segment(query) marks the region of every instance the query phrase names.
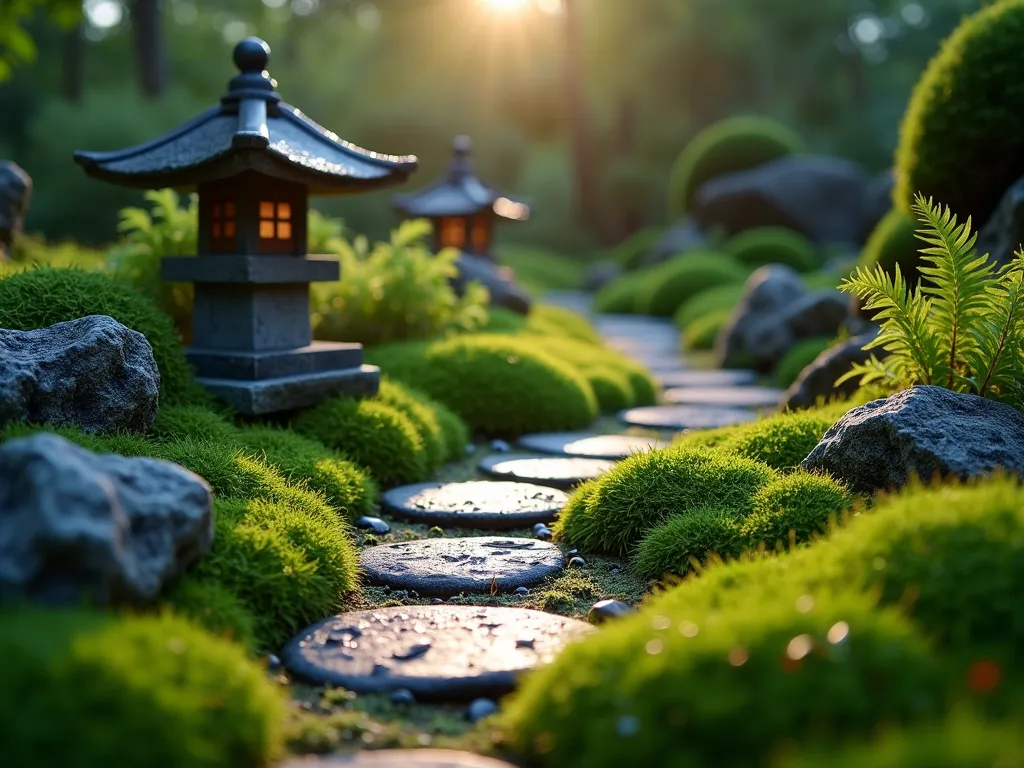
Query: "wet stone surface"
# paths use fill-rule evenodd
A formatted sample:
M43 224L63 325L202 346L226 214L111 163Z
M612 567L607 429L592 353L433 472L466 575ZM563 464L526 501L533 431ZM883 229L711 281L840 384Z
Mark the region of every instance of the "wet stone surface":
M588 613L588 620L593 624L599 624L609 620L613 620L623 618L636 612L636 608L628 603L613 599L604 599L594 604Z
M751 370L735 369L719 369L721 370L665 372L656 376L660 384L665 388L686 387L722 387L741 386L753 384L757 378L757 373Z
M608 471L615 463L605 460L570 457L557 457L522 454L510 454L486 457L479 465L480 471L490 476L533 483L567 490L581 483L599 476Z
M687 387L667 389L664 393L664 399L670 403L680 405L705 405L750 408L776 408L784 392L776 388L750 386L728 387L715 386L717 387Z
M389 513L407 520L443 527L455 527L494 530L504 530L528 527L541 523L551 523L569 500L564 491L528 483L483 481L472 481L460 483L425 483L394 488L383 494L382 505Z
M367 584L401 590L415 590L424 596L448 596L465 593L497 591L510 592L521 586L530 586L560 572L565 566L565 558L555 545L534 539L514 539L494 537L428 539L383 545L364 549L360 556L360 566Z
M613 461L625 458L635 453L667 447L668 443L657 438L629 435L597 435L589 433L558 432L554 433L541 433L523 436L518 441L519 446L527 450L548 454Z
M357 693L373 693L407 689L419 700L465 701L481 697L494 698L513 690L519 675L551 660L570 642L593 630L589 623L527 609L448 605L444 606L405 606L347 613L315 623L291 640L282 651L283 662L293 674L311 683L341 686Z
M656 406L632 409L624 411L619 415L620 420L629 425L634 426L668 430L699 429L709 429L736 425L752 421L757 417L752 410L732 407L704 406L674 406Z
M308 768L342 766L373 768L513 768L510 763L462 751L435 749L415 749L411 750L367 750L341 755L295 757L282 764L279 768Z

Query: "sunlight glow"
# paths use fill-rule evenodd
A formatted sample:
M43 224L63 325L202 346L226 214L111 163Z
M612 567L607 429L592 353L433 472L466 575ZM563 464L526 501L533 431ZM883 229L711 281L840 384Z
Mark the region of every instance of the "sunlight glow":
M90 25L99 29L109 29L118 25L123 20L124 8L117 0L85 0L84 11Z
M528 0L480 0L486 5L497 11L504 12L515 12L525 7Z

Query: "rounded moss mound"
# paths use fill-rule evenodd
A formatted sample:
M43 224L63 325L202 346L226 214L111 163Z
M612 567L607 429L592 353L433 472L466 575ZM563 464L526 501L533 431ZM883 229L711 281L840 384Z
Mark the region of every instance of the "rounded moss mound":
M251 650L255 648L255 620L238 597L221 584L211 581L203 581L187 575L175 582L161 600L177 614L191 620L213 634L236 642Z
M708 289L697 294L680 305L673 317L675 325L681 329L685 329L692 323L704 316L720 310L732 311L741 299L744 292L744 283L729 283Z
M804 146L801 138L785 126L766 118L745 116L727 119L706 128L694 137L673 165L669 185L671 213L676 217L684 216L691 209L698 190L706 182L716 177L753 168L784 156L801 152Z
M808 541L821 534L826 533L831 523L838 522L843 514L852 507L853 499L847 489L840 483L827 476L798 471L775 480L755 493L751 513L739 522L739 531L743 548L748 549L764 543L770 547L779 542L787 543L791 546Z
M778 385L783 388L787 388L795 382L806 367L812 363L822 353L829 349L833 341L831 337L822 336L809 338L798 342L791 347L777 364L775 375Z
M711 253L690 253L670 260L656 268L645 285L645 289L638 294L636 308L639 313L658 316L672 317L683 303L706 290L725 284L740 284L748 277L748 270L736 262L730 255Z
M526 329L526 320L522 315L500 307L489 306L486 310L487 314L487 321L480 327L480 332L493 333L505 333L514 334L519 333Z
M602 338L596 328L583 316L567 308L555 305L539 303L534 305L526 321L526 329L552 336L565 336L580 341L599 346L603 345Z
M295 420L292 426L296 431L341 452L357 464L366 468L381 485L388 487L423 481L430 474L422 437L406 415L385 403L374 400L358 400L346 397L336 397L302 413Z
M655 579L668 574L685 575L691 568L705 565L711 555L727 558L737 555L742 548L737 521L738 515L735 511L715 508L701 508L682 514L673 515L646 535L638 547L633 565L638 574L648 579Z
M8 609L0 619L0 652L5 660L0 669L0 733L4 746L4 763L13 766L49 765L138 768L190 768L268 765L283 751L281 727L286 715L283 698L259 667L247 659L243 649L174 616L119 618L82 611L33 611Z
M471 436L467 425L455 412L442 403L419 392L416 397L432 410L440 428L444 446L444 459L449 462L465 457L466 447L471 441Z
M916 237L916 222L911 216L895 208L887 214L874 229L862 251L858 265L868 269L879 266L891 277L895 276L897 265L908 284L915 285L920 279L919 267L921 266L919 249L926 246Z
M720 330L728 324L732 316L732 309L715 309L688 324L681 337L683 348L687 350L709 350L714 349Z
M154 438L165 440L192 439L224 443L230 443L237 440L238 434L236 427L221 415L207 408L191 405L166 405L159 408L153 431Z
M585 550L625 555L641 540L647 530L674 514L679 514L704 507L712 507L744 514L750 511L753 494L776 477L775 471L764 464L725 452L672 448L638 454L625 459L603 476L581 487L574 495L586 495L585 504L571 503L563 512L555 528L556 536ZM581 514L584 520L572 520Z
M1024 0L1008 0L996 3L965 19L947 40L929 64L913 93L902 126L895 164L896 183L893 202L909 216L915 195L919 193L947 204L962 221L971 216L979 227L991 217L1005 191L1020 177L1024 166L1024 137L1017 131L1007 129L1024 110L1024 90L1018 86L1024 77L1024 60L1020 55L1020 41L1024 35Z
M107 315L129 328L143 334L151 346L161 377L161 405L209 401L209 396L193 381L193 373L185 358L180 338L176 334L171 319L159 311L149 300L105 274L74 269L38 268L9 275L0 280L0 329L33 330L91 315Z
M593 304L595 311L606 314L636 314L639 301L639 296L648 292L648 286L655 268L647 268L623 275L604 286L594 295Z
M590 425L597 415L597 404L590 386L571 365L543 351L533 339L484 334L463 336L428 344L407 343L382 346L370 351L370 358L392 377L415 386L446 405L462 418L472 430L494 437L513 437L532 432L582 429Z
M808 410L781 414L747 424L712 430L687 432L674 443L680 447L687 448L712 447L758 461L777 469L795 467L803 461L837 419L833 419L829 413Z
M818 264L819 260L813 244L806 238L791 230L780 227L763 227L744 231L728 241L725 247L726 252L733 256L738 262L751 269L770 264L782 264L801 272L812 271Z
M600 768L627 765L719 766L767 765L780 747L817 737L828 744L871 732L879 723L898 722L936 710L943 690L940 674L924 640L894 611L878 609L866 595L819 593L807 613L796 609L802 591L777 587L767 600L742 600L736 607L718 611L712 621L700 606L673 605L666 599L565 649L553 663L530 675L505 704L501 725L515 746L532 763L545 766L584 765Z
M385 377L381 379L379 392L374 399L393 408L405 416L416 430L422 442L428 472L432 472L441 467L445 460L447 449L439 420L428 404L423 400L418 392L410 387Z

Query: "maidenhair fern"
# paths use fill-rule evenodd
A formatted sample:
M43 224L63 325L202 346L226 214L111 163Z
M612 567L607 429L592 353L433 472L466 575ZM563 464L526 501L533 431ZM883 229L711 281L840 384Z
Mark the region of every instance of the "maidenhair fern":
M880 324L880 333L865 349L882 349L888 354L882 359L874 355L865 363L856 365L836 384L860 376L860 385L879 384L892 390L919 384L934 384L956 391L1024 404L1024 359L1020 350L1024 317L1024 252L1018 251L1013 261L999 269L986 255L977 255L970 219L960 225L949 209L919 195L914 209L922 225L917 235L923 242L920 286L910 287L897 266L892 278L879 267L858 269L839 289L857 296Z

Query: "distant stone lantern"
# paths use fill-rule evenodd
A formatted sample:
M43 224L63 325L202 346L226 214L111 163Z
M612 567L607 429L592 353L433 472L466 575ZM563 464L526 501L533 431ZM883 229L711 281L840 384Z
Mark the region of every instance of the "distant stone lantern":
M453 143L454 156L446 176L433 184L412 193L396 196L393 202L395 209L408 218L425 218L431 220L434 227L436 249L451 248L493 260L492 252L494 227L498 220L523 221L529 218L530 210L527 204L512 198L481 180L475 175L470 157L472 143L468 136L458 136Z
M235 46L234 61L241 73L232 79L222 103L162 137L129 149L112 152L76 152L75 159L89 175L119 185L146 189L170 187L199 193L198 256L165 258L161 267L164 280L195 283L192 344L187 353L201 383L245 414L266 414L314 405L331 394L373 395L379 385L379 369L364 365L361 344L312 341L310 320L309 283L339 279L337 259L307 255L308 196L356 193L404 182L417 166L416 157L373 153L343 140L282 101L266 69L270 51L265 41L250 37Z

